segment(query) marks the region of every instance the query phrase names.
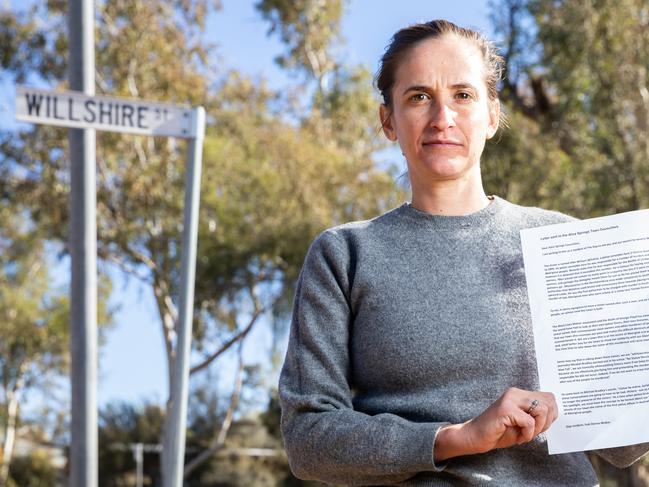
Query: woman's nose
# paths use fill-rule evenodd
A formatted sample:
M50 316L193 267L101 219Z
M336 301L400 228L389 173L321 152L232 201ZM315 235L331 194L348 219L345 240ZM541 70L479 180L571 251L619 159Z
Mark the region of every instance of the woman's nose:
M430 122L432 126L440 130L446 129L455 125L455 117L456 113L445 103L441 102L431 104L431 112L430 116L431 118Z

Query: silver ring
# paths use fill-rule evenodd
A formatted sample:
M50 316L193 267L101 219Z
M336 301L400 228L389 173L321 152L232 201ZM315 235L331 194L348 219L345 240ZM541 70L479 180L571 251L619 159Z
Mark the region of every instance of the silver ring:
M528 408L526 412L527 414L531 414L533 411L540 403L537 399L534 399L531 403L530 407Z

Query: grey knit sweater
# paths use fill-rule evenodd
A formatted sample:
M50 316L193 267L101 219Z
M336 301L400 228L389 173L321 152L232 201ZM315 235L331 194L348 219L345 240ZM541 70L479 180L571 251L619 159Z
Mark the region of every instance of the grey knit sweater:
M297 287L288 351L280 380L283 435L291 467L298 477L334 483L365 485L435 486L444 485L549 486L594 486L598 482L585 453L549 455L543 434L525 445L452 459L439 466L432 461L435 433L445 424L463 422L478 415L511 386L529 390L539 389L519 233L520 229L567 221L569 217L554 212L517 206L497 197L484 209L468 216L432 216L406 204L370 221L350 223L325 231L314 241L308 253ZM603 451L599 454L618 465L630 463L647 450L647 445Z

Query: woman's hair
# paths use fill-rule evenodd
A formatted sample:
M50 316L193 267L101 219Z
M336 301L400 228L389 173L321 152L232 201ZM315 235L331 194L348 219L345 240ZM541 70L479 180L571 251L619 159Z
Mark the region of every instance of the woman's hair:
M392 107L391 91L395 82L396 71L407 53L411 48L423 40L437 38L450 34L471 41L481 52L484 63L485 80L489 99L493 101L498 99L497 84L503 74L503 59L497 52L494 45L480 33L471 29L463 28L445 20L434 20L426 23L416 24L400 30L393 36L381 59L379 69L376 75L376 84L382 96L385 106Z

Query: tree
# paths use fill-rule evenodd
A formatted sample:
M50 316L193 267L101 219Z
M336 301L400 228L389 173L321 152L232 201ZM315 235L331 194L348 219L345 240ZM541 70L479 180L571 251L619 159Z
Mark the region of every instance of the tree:
M582 191L583 204L595 214L626 211L646 207L649 202L645 189L648 181L649 161L649 135L647 121L649 114L649 79L646 72L649 65L648 32L649 4L640 0L628 0L617 2L599 0L587 2L566 1L551 6L549 2L530 2L530 9L538 26L538 38L543 47L542 63L547 67L547 84L556 91L555 114L559 130L563 133L564 149L573 159L589 184Z
M357 142L351 134L371 134L368 115L367 74L360 71L340 71L332 88L314 95L316 102L304 108L291 120L282 114L293 111L291 100L284 100L260 84L231 71L213 85L208 84L210 52L201 39L202 20L210 5L205 1L183 2L148 2L106 0L98 5L97 36L97 92L204 105L214 122L208 127L205 145L195 304L194 350L202 359L192 367L193 375L205 369L244 337L266 316L284 317L294 282L311 239L327 225L376 214L393 205L397 197L391 176L375 168L371 156L375 144ZM98 246L100 257L148 283L155 297L167 359L169 384L175 356L181 213L184 171L182 146L171 140L98 133ZM0 150L2 164L9 176L4 190L27 202L34 221L49 238L65 241L67 221L67 144L62 130L42 127L16 134L6 134ZM0 20L0 37L12 40L0 48L2 64L17 78L34 75L62 85L65 68L65 40L62 4L51 2L24 15L5 14ZM31 20L38 16L53 19L46 30ZM329 72L322 62L314 76ZM19 62L24 53L30 53L30 64ZM336 122L345 113L348 122Z
M45 455L37 452L33 454L14 457L11 464L11 476L6 485L10 487L19 487L23 486L38 487L50 487L59 485L60 475L56 467L52 465L49 458Z
M626 211L647 206L646 187L648 167L647 117L649 112L649 83L646 74L649 58L647 47L647 4L640 0L629 0L622 3L605 0L581 2L567 0L556 2L541 0L507 0L495 3L494 10L504 14L495 18L496 26L504 35L505 54L509 80L503 84L503 96L511 113L513 133L496 153L501 162L497 162L509 184L494 176L491 182L502 187L514 184L525 188L523 200L530 203L549 203L552 207L583 217Z
M0 232L0 337L0 374L3 394L1 415L4 437L0 467L0 485L5 485L8 479L19 416L19 408L23 394L43 379L42 375L49 370L61 370L65 361L67 345L67 328L61 318L67 307L65 299L55 294L48 296L49 291L47 269L44 263L42 243L33 233L26 230L23 220L5 207L0 209L0 220L4 222Z
M51 287L43 240L18 205L9 206L5 200L0 207L0 221L4 222L0 230L0 337L0 376L3 394L0 414L4 436L0 466L0 486L7 483L20 416L20 408L23 397L32 389L47 388L49 379L61 374L67 369L69 358L68 300L61 292ZM100 323L104 324L110 321L110 312L106 307L106 297L111 291L103 280L98 309Z
M331 54L332 42L338 38L340 30L340 22L343 12L343 0L299 0L295 1L279 0L261 0L255 5L264 18L270 22L269 34L278 33L282 41L288 47L288 52L275 58L279 65L288 68L295 68L306 73L309 78L316 78L319 92L323 94L327 87L327 78L337 65Z

